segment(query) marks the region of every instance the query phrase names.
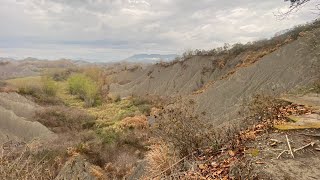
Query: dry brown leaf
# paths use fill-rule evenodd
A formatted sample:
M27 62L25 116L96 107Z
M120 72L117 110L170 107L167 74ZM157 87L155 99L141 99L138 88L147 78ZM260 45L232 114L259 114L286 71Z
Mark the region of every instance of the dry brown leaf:
M233 157L237 154L233 151L231 150L230 150L229 149L228 154Z

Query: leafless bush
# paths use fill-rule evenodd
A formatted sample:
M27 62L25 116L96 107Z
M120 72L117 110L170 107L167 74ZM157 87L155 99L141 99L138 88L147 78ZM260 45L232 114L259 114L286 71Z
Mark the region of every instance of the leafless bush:
M154 128L154 132L156 136L162 139L166 142L173 145L174 148L178 150L181 156L184 156L189 154L198 148L206 146L213 145L218 147L221 141L218 137L214 129L213 125L208 123L204 118L197 116L193 115L193 110L192 105L188 104L180 107L166 108L162 113Z

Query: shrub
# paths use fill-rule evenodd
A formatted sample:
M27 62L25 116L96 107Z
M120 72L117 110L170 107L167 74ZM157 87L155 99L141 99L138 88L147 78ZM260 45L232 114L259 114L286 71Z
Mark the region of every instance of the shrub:
M97 84L91 79L83 74L74 74L76 75L72 75L68 80L69 90L70 93L74 95L78 95L80 98L80 99L84 100L86 106L89 107L96 105L98 105L100 101L99 92Z
M42 80L42 89L45 94L49 96L55 96L57 92L58 87L56 83L51 78L47 77L43 77Z
M42 77L40 81L36 82L28 82L24 84L20 85L18 85L18 93L24 95L28 95L34 98L34 99L37 103L44 104L59 104L62 102L56 96L57 91L58 87L54 81L51 78L47 77Z
M177 152L174 151L174 149L164 142L162 141L161 141L149 147L151 149L147 152L146 156L146 160L148 164L147 169L149 178L150 177L155 176L159 174L163 173L166 175L173 173L174 169L170 168L171 166L179 160L179 156L178 156Z
M0 79L0 87L4 87L8 85L7 84L5 81L1 81Z
M12 147L5 147L5 145L0 146L2 153L0 157L0 179L35 179L50 180L55 178L61 168L62 163L58 153L50 151L39 152L35 152L30 144L26 145L19 144L16 148Z
M94 122L95 118L91 115L85 112L78 109L65 107L61 106L54 106L52 107L48 107L36 112L35 119L37 121L49 128L54 132L59 133L70 131L80 131L87 128L91 128L94 124Z
M320 94L320 80L318 80L318 81L314 83L312 92L314 92Z
M266 120L271 120L279 118L278 115L279 108L284 106L289 104L288 103L288 102L283 101L270 96L259 94L254 96L252 101L249 104L249 112L250 112L249 116L254 117L255 117L255 119L259 121Z
M181 156L187 155L191 153L198 148L204 147L205 146L214 145L214 147L218 147L221 141L216 134L214 129L212 125L206 122L204 118L200 118L192 114L193 110L189 105L181 107L176 107L165 109L159 119L156 123L154 128L154 134L158 137L162 139L166 142L173 145L174 148L178 150Z
M53 80L56 81L64 81L68 79L70 75L74 72L75 72L79 71L77 69L73 69L69 68L70 69L56 69L50 72L49 71L49 76L52 77Z
M150 103L151 104L150 100L142 97L134 97L132 100L133 105L138 107L139 111L144 114L147 115L149 115L151 111L151 107Z

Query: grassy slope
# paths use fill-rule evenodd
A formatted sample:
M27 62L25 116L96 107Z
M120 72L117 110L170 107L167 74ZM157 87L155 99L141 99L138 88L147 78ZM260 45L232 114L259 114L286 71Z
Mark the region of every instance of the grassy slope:
M140 115L142 114L139 109L139 107L133 104L132 100L128 99L110 103L104 103L100 106L87 108L84 108L84 102L76 96L72 95L68 92L68 83L65 81L56 82L58 86L57 93L57 97L63 101L66 106L77 108L84 110L96 117L98 127L109 127L115 125L114 129L118 123L124 118L129 116ZM9 84L15 87L22 87L30 84L38 86L42 85L41 84L41 76L29 76L31 77L18 78L7 80Z

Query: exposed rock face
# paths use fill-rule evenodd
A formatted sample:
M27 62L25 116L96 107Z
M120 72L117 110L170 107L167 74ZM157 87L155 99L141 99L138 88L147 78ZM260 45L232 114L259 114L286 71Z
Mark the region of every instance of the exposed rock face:
M100 168L92 165L88 162L83 159L83 157L79 156L74 156L76 157L72 157L69 161L67 161L59 173L55 180L91 180L104 179L106 178Z
M25 141L29 141L35 139L41 139L54 138L55 136L50 130L38 122L32 122L32 117L34 114L36 109L39 108L36 104L22 96L15 93L0 93L0 144L10 140Z

